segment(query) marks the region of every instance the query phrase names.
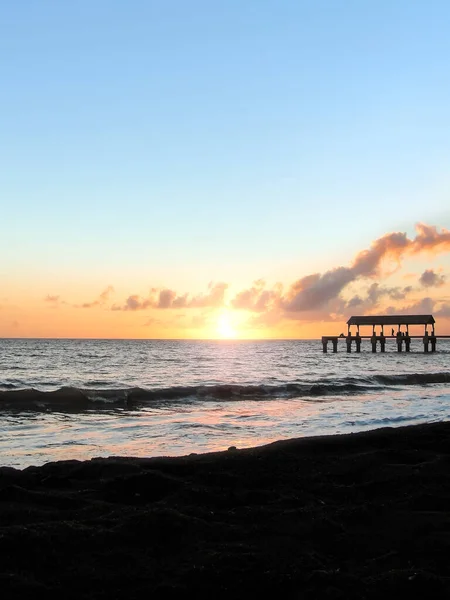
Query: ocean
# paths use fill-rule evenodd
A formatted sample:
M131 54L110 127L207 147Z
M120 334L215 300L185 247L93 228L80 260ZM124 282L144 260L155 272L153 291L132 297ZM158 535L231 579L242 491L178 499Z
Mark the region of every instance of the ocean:
M0 344L0 465L22 468L58 460L85 459L100 456L172 456L228 449L232 446L243 448L294 437L355 432L383 427L447 420L450 416L450 340L439 340L437 353L422 354L420 340L412 340L412 353L397 353L394 340L388 340L386 354L371 354L369 343L363 344L362 354L347 354L342 343L337 354L323 354L320 340L277 341L68 340L27 339L1 339Z

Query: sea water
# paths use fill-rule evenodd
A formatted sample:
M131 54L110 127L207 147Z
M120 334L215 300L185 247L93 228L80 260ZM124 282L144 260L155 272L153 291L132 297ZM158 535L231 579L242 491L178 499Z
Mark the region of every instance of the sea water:
M450 417L450 340L438 340L437 353L423 354L421 340L413 340L411 353L396 353L395 341L388 341L385 354L372 354L368 342L360 354L347 354L342 343L337 354L323 354L320 340L271 341L64 340L2 339L0 343L0 465L23 467L54 461L116 455L138 456L179 455L227 449L231 446L243 448L294 437L354 432L384 427L445 420Z

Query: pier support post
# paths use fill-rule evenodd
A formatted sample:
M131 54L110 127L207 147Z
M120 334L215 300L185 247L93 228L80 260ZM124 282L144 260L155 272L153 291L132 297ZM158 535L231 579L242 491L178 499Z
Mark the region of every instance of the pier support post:
M397 338L397 350L399 353L402 352L403 339L399 336Z
M382 334L380 337L380 349L382 353L385 353L385 349L386 339L383 333Z
M371 339L372 349L372 353L376 353L377 349L376 347L377 345L377 339L375 335L372 335Z
M359 353L361 352L361 338L358 333L356 340L356 352Z
M428 353L429 351L429 339L428 335L426 335L423 337L424 353Z
M431 344L431 352L436 352L436 338L437 337L433 336L430 338Z
M405 338L405 350L406 352L410 352L411 339L409 335L406 335Z
M339 339L335 338L333 340L332 338L333 349L333 353L337 353L338 340Z
M324 339L326 340L323 339L322 341L323 347L323 353L327 353L327 350L328 340Z
M352 349L351 350L352 342L351 338L349 335L346 340L347 352L347 353L351 353Z

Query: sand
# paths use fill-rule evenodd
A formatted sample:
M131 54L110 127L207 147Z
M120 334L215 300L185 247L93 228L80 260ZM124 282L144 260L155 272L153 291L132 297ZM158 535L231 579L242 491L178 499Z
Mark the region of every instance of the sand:
M346 599L450 597L450 422L339 436L289 440L257 448L177 458L130 459L116 458L58 462L22 470L0 468L0 592L3 598L74 598L165 598L190 596L200 598L309 598Z

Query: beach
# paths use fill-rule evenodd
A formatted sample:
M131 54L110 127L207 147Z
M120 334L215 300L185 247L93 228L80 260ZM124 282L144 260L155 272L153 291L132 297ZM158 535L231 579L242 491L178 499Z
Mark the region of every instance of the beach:
M450 512L450 423L442 422L335 436L294 439L242 450L232 447L223 452L168 458L102 458L83 461L62 461L19 470L7 467L0 468L0 579L3 598L35 598L40 592L44 598L101 598L184 597L188 592L196 597L249 598L277 596L281 598L349 598L448 597L450 590Z

